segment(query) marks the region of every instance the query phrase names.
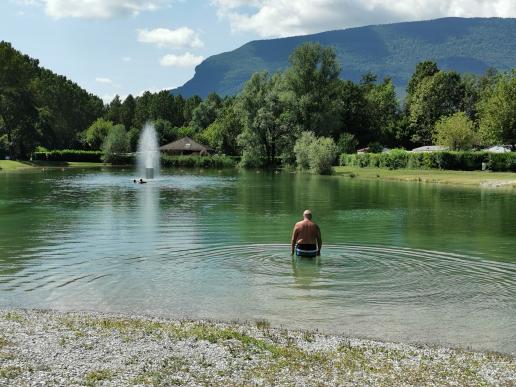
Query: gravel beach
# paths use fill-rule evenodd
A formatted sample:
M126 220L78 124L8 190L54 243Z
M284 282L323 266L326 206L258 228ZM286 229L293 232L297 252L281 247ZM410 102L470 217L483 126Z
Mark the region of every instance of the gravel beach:
M295 385L303 386L324 385L501 385L516 386L516 359L509 355L487 352L477 352L422 345L411 345L350 338L305 331L296 331L273 328L265 321L244 324L203 321L170 320L145 316L78 312L70 313L34 310L0 310L0 385L84 385L88 386L163 385Z

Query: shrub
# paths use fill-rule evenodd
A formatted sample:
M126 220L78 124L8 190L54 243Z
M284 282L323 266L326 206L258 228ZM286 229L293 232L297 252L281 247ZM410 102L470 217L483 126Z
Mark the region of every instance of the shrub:
M433 138L435 144L449 147L452 150L469 150L479 143L477 132L475 131L474 124L467 116L464 112L459 112L447 117L443 117L436 123Z
M109 162L113 164L122 164L122 160L119 159L119 156L127 153L130 147L129 140L127 133L123 125L115 125L110 129L108 134L102 145L103 158L102 156L103 162Z
M109 132L113 126L113 123L102 118L98 118L85 132L85 137L86 141L90 148L95 149L100 149L100 148Z
M373 142L368 145L368 152L373 153L381 153L383 150L383 146L378 142Z
M344 132L340 136L337 145L339 153L346 153L350 154L355 152L357 148L359 143L355 136L353 134Z
M95 151L73 150L66 149L64 150L55 150L43 152L34 152L31 159L38 161L59 161L82 162L101 162L102 151Z
M309 148L309 162L310 168L314 173L321 174L331 174L333 171L332 167L334 163L337 153L337 147L335 143L332 138L326 137L319 137Z
M459 170L481 170L483 162L488 162L488 168L495 171L505 171L516 170L516 153L494 154L483 152L457 152L453 151L439 152L414 153L396 149L389 152L378 154L367 153L359 154L344 154L340 156L340 164L345 165L361 167L374 167L394 169L406 168L415 169L436 169Z
M234 167L237 163L236 159L225 155L202 156L190 155L189 156L183 155L174 156L168 155L162 155L160 161L161 159L161 167L187 167L206 168L227 168Z
M493 153L489 154L488 161L488 169L495 171L509 171L516 172L516 155L515 151L510 153Z
M294 151L296 159L296 162L299 168L304 169L310 169L310 150L311 146L315 143L316 139L314 133L309 131L304 131L301 136L296 142L294 147Z

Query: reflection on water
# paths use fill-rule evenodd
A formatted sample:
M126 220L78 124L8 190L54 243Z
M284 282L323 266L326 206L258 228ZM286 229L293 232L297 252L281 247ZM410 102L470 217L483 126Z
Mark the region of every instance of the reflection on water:
M511 352L516 351L516 284L515 231L516 195L493 191L300 175L214 172L167 173L145 185L133 184L130 171L73 171L0 175L0 307L27 307L137 312L174 316L204 317L229 320L265 318L276 324L393 340L424 341ZM321 258L309 259L290 257L288 244L292 226L306 207L312 208L325 240Z

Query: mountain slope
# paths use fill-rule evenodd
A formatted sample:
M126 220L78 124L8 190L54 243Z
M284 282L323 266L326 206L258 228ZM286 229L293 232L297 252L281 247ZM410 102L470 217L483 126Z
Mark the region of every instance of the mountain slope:
M357 82L367 70L376 73L380 79L386 76L391 77L399 91L403 90L418 62L428 59L436 60L441 69L451 69L461 72L481 73L490 66L504 71L516 67L516 19L486 18L444 18L429 21L398 23L394 24L362 27L326 32L310 35L268 40L252 41L233 51L209 57L197 67L193 78L172 92L186 97L197 94L203 98L214 91L222 95L229 95L237 93L254 72L262 70L273 72L286 68L288 64L288 57L296 46L307 41L315 41L325 45L334 46L343 68L341 76Z

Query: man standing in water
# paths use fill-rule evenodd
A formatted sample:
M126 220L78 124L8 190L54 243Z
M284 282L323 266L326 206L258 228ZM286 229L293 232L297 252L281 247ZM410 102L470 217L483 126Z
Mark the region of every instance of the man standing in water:
M303 212L303 220L295 224L291 241L291 255L294 255L294 251L299 256L313 257L320 254L322 243L321 233L318 225L312 221L312 212L308 209Z

